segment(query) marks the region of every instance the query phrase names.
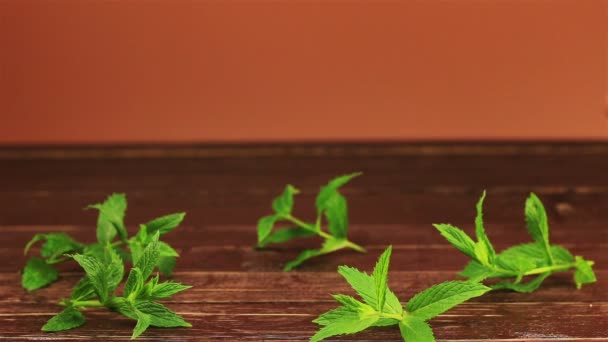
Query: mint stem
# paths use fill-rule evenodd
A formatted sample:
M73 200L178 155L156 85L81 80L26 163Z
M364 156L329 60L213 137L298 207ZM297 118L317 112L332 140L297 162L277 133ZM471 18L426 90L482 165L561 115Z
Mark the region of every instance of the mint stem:
M330 239L334 238L333 236L312 225L302 221L296 218L291 215L284 215L283 218L300 227L315 233L325 239ZM359 252L364 253L366 252L366 249L357 244L356 244L346 239L345 238L345 242L344 246L352 249Z

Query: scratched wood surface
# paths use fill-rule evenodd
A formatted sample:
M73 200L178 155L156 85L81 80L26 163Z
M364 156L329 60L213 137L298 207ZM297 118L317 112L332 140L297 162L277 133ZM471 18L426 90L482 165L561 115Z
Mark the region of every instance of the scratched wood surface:
M132 233L137 225L159 215L177 211L189 212L182 227L165 237L181 254L173 279L195 287L166 303L194 325L191 329L149 329L141 339L186 340L307 340L317 328L310 320L334 306L330 293L354 293L335 271L338 265L347 264L369 271L386 245L394 245L389 284L402 300L435 283L454 278L467 259L448 245L430 225L435 222L450 222L472 232L475 202L483 189L487 190L485 217L488 233L499 249L528 240L523 218L523 202L530 191L536 192L545 203L549 215L553 242L596 261L597 283L576 291L569 272L549 278L540 290L531 294L494 292L453 309L430 321L438 340L574 340L608 340L608 144L598 143L493 143L426 144L274 145L237 146L0 148L0 338L8 340L40 339L115 340L128 339L135 322L105 310L87 310L87 325L75 330L58 333L39 332L45 321L60 310L55 302L66 295L82 274L75 264L64 264L59 282L31 294L20 288L20 270L26 261L21 249L34 233L65 231L86 242L94 239L95 213L81 210L85 205L101 201L111 192L127 192L129 203L126 222ZM296 214L309 219L314 213L314 196L319 187L335 175L362 170L365 174L343 189L350 205L351 239L369 248L367 254L344 251L311 260L293 273L281 273L282 265L296 256L302 248L318 246L318 239L303 240L261 251L254 251L256 219L270 212L270 201L289 182L303 190L296 200ZM400 341L398 328L375 328L337 340Z

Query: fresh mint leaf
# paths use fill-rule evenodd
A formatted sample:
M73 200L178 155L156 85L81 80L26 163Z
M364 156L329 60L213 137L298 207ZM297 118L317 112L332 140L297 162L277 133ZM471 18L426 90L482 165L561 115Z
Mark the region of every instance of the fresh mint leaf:
M70 298L73 301L85 301L91 299L95 297L95 289L87 276L85 276L77 283L72 292Z
M449 281L431 287L415 295L407 304L405 308L407 312L416 317L423 320L427 320L436 316L469 299L483 295L491 289L479 283L456 281Z
M150 326L151 322L151 316L147 314L138 311L137 314L137 323L133 331L131 339L135 339L141 335Z
M476 244L465 232L458 228L448 224L434 224L433 226L457 249L466 255L472 258L476 258Z
M169 297L186 290L192 287L178 283L170 282L165 282L157 284L153 287L150 295L150 299L161 299Z
M137 295L144 285L144 279L141 270L137 267L131 268L131 270L127 279L123 292L124 297L130 298L132 296L137 297Z
M66 253L77 252L82 252L83 246L68 235L64 233L52 233L50 234L37 234L29 241L24 250L24 254L27 254L31 247L36 243L40 241L45 241L42 245L40 252L43 259L37 258L31 259L26 267L23 271L22 278L22 286L29 291L35 290L41 288L50 284L58 279L58 273L53 264L69 259L63 255Z
M80 311L70 306L57 315L52 317L41 329L42 331L49 332L68 330L78 327L84 324L86 320Z
M284 271L291 271L310 258L326 254L345 248L349 248L364 253L365 249L347 239L348 219L347 201L337 190L362 173L353 173L335 178L322 187L316 198L317 217L314 223L309 223L292 216L294 204L294 196L300 191L292 185L287 185L280 196L274 199L272 205L274 214L261 217L257 223L257 248L263 248L273 243L287 242L293 239L317 235L325 240L321 248L305 250L298 255L295 260L288 262L284 267ZM276 222L284 222L294 226L273 232ZM322 229L324 216L327 222L327 231Z
M528 230L533 239L539 244L544 247L545 254L548 261L552 264L553 260L550 248L549 239L549 231L547 214L543 205L539 198L532 192L526 201L525 208L525 217Z
M478 202L476 206L477 214L475 219L476 235L478 242L476 248L476 252L477 258L481 260L485 264L494 262L495 255L495 251L485 231L483 220L483 202L486 196L486 192L484 191Z
M379 318L378 316L366 317L360 317L358 314L355 319L348 317L336 320L330 324L323 327L310 339L310 342L317 342L329 337L348 334L353 334L365 330L374 324Z
M319 341L332 336L357 333L373 326L384 326L399 325L403 340L409 342L434 342L435 338L429 325L425 321L430 319L471 298L479 296L491 289L481 284L461 281L446 282L432 287L419 293L412 298L404 309L397 298L390 290L387 285L388 269L392 247L388 247L378 260L372 276L348 266L341 266L338 270L366 303L361 302L349 295L332 295L342 305L321 315L313 321L322 327L312 338L311 341ZM382 304L384 296L387 304ZM378 290L380 286L384 287L383 291Z
M28 262L26 266L23 271L22 278L22 287L29 291L32 291L43 287L57 280L58 278L58 273L56 269L51 265L47 264L44 260L37 258L31 258Z
M159 259L157 266L158 266L158 270L164 275L167 276L171 276L176 264L176 257L166 256L160 256Z
M592 269L593 262L586 260L579 256L575 256L575 261L576 269L574 274L574 278L576 285L577 289L581 288L583 284L593 283L597 281L595 274Z
M300 193L298 189L291 185L287 185L281 195L274 199L273 204L272 202L272 207L276 214L283 215L290 215L293 208L294 202L294 195Z
M149 236L153 236L157 231L162 235L166 234L173 230L180 225L184 218L187 213L180 212L159 217L143 225L146 231Z
M158 242L159 246L159 255L161 256L174 257L179 257L179 253L168 244L164 242L160 241Z
M270 234L275 224L280 218L276 215L268 215L270 216L265 216L259 219L257 225L258 239L258 243L261 244Z
M399 326L401 334L404 340L408 342L422 342L435 341L435 337L431 328L424 320L411 316L407 316L403 321L399 322Z
M174 312L170 310L163 305L162 304L145 300L147 301L139 301L135 302L135 308L141 312L149 315L151 319L149 324L156 327L191 327L191 324L187 322L181 317Z
M497 264L502 268L506 270L512 271L516 273L518 277L522 277L528 272L535 269L537 266L537 264L528 258L521 256L506 257L502 255L497 259Z
M513 283L509 282L500 282L490 286L494 290L499 290L501 289L510 290L522 293L529 293L534 291L539 288L542 283L547 277L551 275L551 272L547 272L537 276L535 279L526 283L517 282Z
M317 234L313 231L298 227L291 227L278 230L273 232L261 241L257 244L259 248L264 248L270 244L274 244L286 242L292 240L292 239L309 237Z
M374 278L371 276L354 268L346 266L340 266L338 269L338 273L344 277L345 279L366 303L374 308L379 307L379 302L376 291L376 284ZM385 304L383 310L386 312L401 315L403 311L402 306L395 294L391 290L387 288L385 296Z
M494 270L482 264L475 260L471 260L459 274L464 277L469 278L469 281L475 282L479 282L487 278L496 277L501 275L496 273Z
M101 302L104 303L108 300L121 281L124 275L124 266L120 258L112 249L108 248L104 259L102 260L92 256L82 255L74 255L73 257L85 271L90 282Z
M140 269L142 274L142 279L147 279L152 273L158 263L160 255L160 245L158 241L158 233L157 231L155 240L146 247L143 252L140 258L136 260L134 266Z
M332 238L328 238L323 244L322 248L318 249L312 249L306 250L300 253L294 260L287 263L284 268L284 271L289 271L298 266L305 261L311 258L321 255L330 253L343 248L346 242L345 240L340 240Z
M553 273L575 269L575 282L578 289L584 284L593 282L595 278L592 268L593 261L583 263L573 257L571 253L563 247L549 244L549 230L547 214L541 201L534 193L527 198L525 205L525 214L528 230L535 242L512 246L497 254L496 254L487 237L483 223L482 205L485 198L485 190L477 204L477 215L475 221L478 242L476 243L466 235L463 231L448 224L438 224L434 225L446 239L460 251L472 259L460 274L473 282L481 281L491 278L516 278L512 281L503 281L493 285L492 289L506 289L521 292L531 292L537 289L547 277ZM523 278L530 276L537 276L534 280L523 283Z
M321 188L316 198L316 204L317 210L319 214L325 209L328 201L336 192L336 191L349 182L354 178L363 174L360 172L353 173L337 177L333 179L326 185Z
M67 253L81 252L84 246L72 238L68 234L62 233L53 233L49 234L44 234L45 236L46 242L42 245L41 254L45 259L54 259Z
M97 224L97 238L99 242L103 244L112 241L118 232L121 240L125 241L127 237L126 229L123 222L127 206L127 203L125 194L116 194L116 193L109 196L104 202L88 206L90 208L99 210L99 214Z
M375 309L379 312L383 312L386 296L388 273L390 258L392 251L392 246L389 246L385 251L380 257L374 269L373 274L374 281L375 285L375 293L378 303Z
M328 223L328 229L335 238L344 238L347 236L348 226L348 213L347 202L344 196L336 192L333 195L329 196L325 204L324 213Z

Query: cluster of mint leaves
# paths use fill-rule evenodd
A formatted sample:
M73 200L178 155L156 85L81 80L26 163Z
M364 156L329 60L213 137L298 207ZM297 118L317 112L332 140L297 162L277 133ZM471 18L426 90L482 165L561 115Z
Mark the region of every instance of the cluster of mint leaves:
M62 233L54 234L38 234L27 244L26 251L37 241L46 240L41 249L41 255L44 259L34 258L29 261L23 273L22 286L30 291L49 284L57 279L58 274L53 264L73 259L83 268L86 274L75 286L69 298L61 300L60 304L66 307L62 312L52 318L42 327L42 331L59 331L72 329L83 325L86 320L81 310L91 307L105 307L137 321L132 338L139 337L149 326L162 327L190 327L190 323L155 300L167 298L191 287L178 283L170 282L159 282L160 275L152 276L155 269L167 274L172 273L178 253L166 243L159 241L160 237L176 228L184 218L184 213L171 214L153 220L148 223L140 225L140 231L134 236L129 238L123 221L127 205L125 194L113 194L105 202L88 207L99 210L97 225L97 243L85 245ZM126 262L132 262L133 266L129 273L122 292L122 296L117 296L116 292L124 277ZM126 246L130 253L120 247Z
M321 188L316 197L317 218L314 223L305 222L293 216L294 197L300 191L292 185L287 185L282 194L273 200L272 205L275 214L262 217L257 223L258 243L258 248L263 248L270 244L282 243L297 238L302 238L314 236L319 236L325 240L320 249L309 249L304 251L284 266L284 271L290 271L308 259L333 252L345 248L350 248L360 252L365 252L364 248L352 242L347 239L348 223L348 208L346 199L338 190L361 173L358 172L337 177ZM276 223L286 223L293 226L273 231ZM322 229L323 216L327 222L327 232Z
M471 298L481 296L491 289L477 282L459 281L449 281L435 285L417 294L409 300L404 308L396 296L388 287L388 271L392 248L389 246L380 257L371 275L354 268L346 266L339 267L338 273L342 275L363 300L362 302L350 296L341 294L332 296L341 306L323 314L313 321L322 327L309 341L316 342L336 335L353 334L371 327L398 325L403 339L408 342L430 342L435 340L432 330L427 321L461 303Z
M513 281L501 281L492 285L492 289L506 289L521 292L532 292L538 288L547 277L553 273L574 269L574 280L577 288L581 289L582 285L595 282L596 278L592 268L594 262L579 256L573 256L566 248L556 245L551 245L549 239L549 228L547 215L541 200L532 192L527 199L525 205L525 219L528 231L535 242L513 246L497 254L486 233L483 221L483 212L482 208L486 193L484 191L476 206L477 212L475 223L476 242L460 229L448 224L434 224L435 228L458 250L472 259L460 274L472 281L478 282L494 278L500 279L513 278ZM536 276L531 280L527 282L522 282L526 276Z
M125 194L112 194L104 202L88 206L87 209L95 209L99 211L96 230L97 242L88 245L80 242L65 233L36 234L26 246L24 251L25 255L36 242L44 241L40 250L41 258L33 257L29 260L22 273L22 286L29 291L35 290L51 284L58 279L58 272L54 265L71 260L68 254L82 254L101 258L108 245L119 255L124 262L132 262L140 257L147 245L152 242L154 234L158 232L163 235L177 228L184 218L186 213L175 213L157 218L145 224L141 224L139 232L135 236L128 238L124 220L127 207L127 200ZM160 272L167 276L171 274L179 254L167 243L159 241L160 255L157 266Z
M316 342L332 336L357 333L371 327L398 325L404 341L411 342L430 342L435 341L432 329L426 321L471 298L480 296L491 290L512 290L518 292L534 292L548 276L555 272L565 271L575 268L574 279L578 290L585 284L596 282L596 277L592 269L593 262L572 254L563 247L550 244L547 213L540 199L533 193L526 199L525 214L528 230L535 242L511 247L497 254L486 233L483 222L483 202L486 195L484 191L476 206L477 212L475 223L477 243L463 231L449 224L434 224L435 228L453 245L460 251L473 259L460 274L469 279L465 281L448 281L431 287L417 294L403 307L393 292L388 288L387 281L391 246L381 255L371 275L347 266L340 266L338 271L361 297L364 303L348 295L334 295L333 297L341 306L323 314L313 321L323 327L309 340ZM486 287L481 281L491 278L514 278L513 282L501 281ZM533 280L522 282L526 276L536 276Z

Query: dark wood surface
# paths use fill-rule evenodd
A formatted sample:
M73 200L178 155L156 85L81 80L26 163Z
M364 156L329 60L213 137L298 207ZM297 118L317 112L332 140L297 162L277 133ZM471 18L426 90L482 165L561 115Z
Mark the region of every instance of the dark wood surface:
M317 328L310 320L334 306L330 293L354 293L335 271L338 265L346 264L370 271L382 250L391 243L394 247L389 282L392 289L404 301L417 292L433 284L454 278L467 261L430 226L435 222L450 222L472 232L475 202L483 189L488 191L485 208L486 230L498 248L529 241L523 219L523 202L530 191L536 192L547 206L553 241L596 261L597 283L576 291L570 272L552 276L535 294L493 292L459 306L430 321L438 340L528 340L608 340L608 143L521 143L515 144L441 143L429 144L277 145L166 147L98 147L0 148L0 337L7 340L41 339L128 340L135 322L104 310L88 310L86 326L62 333L41 333L40 326L61 308L55 303L67 294L82 273L74 263L63 265L59 282L31 294L20 288L20 270L27 259L22 254L23 245L37 232L65 231L86 242L94 239L95 212L81 210L85 205L103 200L110 192L126 192L130 203L125 222L132 233L139 224L159 215L179 211L188 212L184 225L166 238L181 254L173 279L195 286L166 303L194 325L191 329L149 329L141 339L188 340L307 340ZM303 190L296 200L296 215L309 219L314 212L314 196L319 187L335 175L362 170L365 174L343 189L350 204L352 240L369 248L367 254L344 251L311 260L295 272L281 273L282 266L304 248L318 246L315 238L258 251L252 248L256 240L255 223L260 216L270 213L270 201L289 182ZM376 328L338 340L400 341L398 328Z

